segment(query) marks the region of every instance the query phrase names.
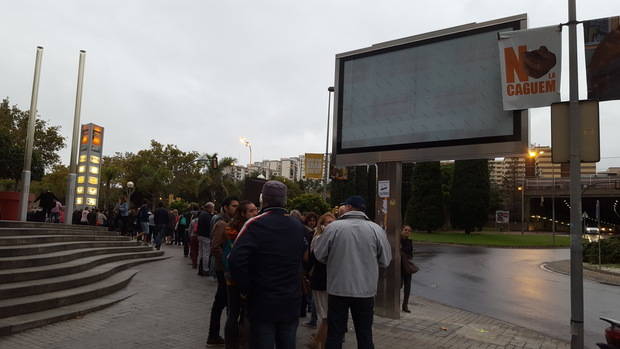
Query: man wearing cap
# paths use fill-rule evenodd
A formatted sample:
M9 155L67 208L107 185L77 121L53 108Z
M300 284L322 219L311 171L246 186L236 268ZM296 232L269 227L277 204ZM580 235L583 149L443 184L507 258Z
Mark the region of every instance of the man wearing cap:
M346 330L349 308L354 322L358 348L363 349L373 349L372 328L374 308L374 300L377 290L379 267L386 268L392 260L391 248L384 230L377 224L369 220L365 213L365 200L359 196L351 196L344 203L344 212L335 222L331 223L317 240L313 250L317 260L327 265L328 319L328 331L325 349L342 348L342 342Z
M247 305L250 324L250 348L283 349L295 348L296 336L302 292L301 288L302 258L306 249L304 241L305 228L299 220L288 215L285 209L287 188L283 183L276 181L268 181L263 186L261 196L262 209L259 215L247 221L239 233L228 260L232 279L237 283L242 293L247 296Z

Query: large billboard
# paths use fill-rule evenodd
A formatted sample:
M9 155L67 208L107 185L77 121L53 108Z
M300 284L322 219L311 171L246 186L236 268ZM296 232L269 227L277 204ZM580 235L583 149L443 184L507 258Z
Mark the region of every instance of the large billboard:
M498 46L498 33L526 28L526 14L494 21L462 26L374 45L368 48L336 55L336 89L334 131L334 148L337 166L388 161L420 161L496 157L523 153L527 147L527 111L503 111Z

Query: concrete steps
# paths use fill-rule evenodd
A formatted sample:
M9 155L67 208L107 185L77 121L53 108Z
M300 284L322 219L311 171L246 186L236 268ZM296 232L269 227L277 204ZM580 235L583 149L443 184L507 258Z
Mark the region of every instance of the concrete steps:
M67 275L65 274L59 276L25 281L0 284L0 300L33 295L63 290L88 284L102 280L118 272L142 263L162 260L169 258L160 256L154 257L146 257L142 256L142 258L117 261L100 265L84 271Z
M131 238L124 236L108 236L86 235L81 235L71 234L69 235L41 235L19 236L0 236L0 246L29 245L50 243L57 242L84 241L131 241Z
M84 230L68 229L59 229L57 224L50 228L14 228L0 227L0 236L14 236L45 235L84 235ZM120 236L118 232L105 230L87 230L88 235L105 236Z
M112 294L104 296L98 298L70 305L60 307L39 312L19 315L4 318L0 318L0 336L5 336L21 332L33 328L44 326L56 322L72 319L96 311L103 309L126 299L134 295L123 290L121 290Z
M70 225L49 223L35 222L25 222L4 220L0 220L0 228L26 228L49 229L60 229L64 230L85 231L108 231L107 227L84 225Z
M133 242L98 242L96 243L85 243L88 245L98 245L93 247L80 249L70 250L64 249L64 244L62 251L40 254L4 257L0 257L0 270L38 266L61 263L67 262L76 259L96 255L117 253L130 252L140 252L153 250L150 247L140 246ZM83 243L76 243L77 246Z
M123 253L119 253L96 255L78 259L63 263L52 264L43 266L19 268L3 270L0 270L0 284L5 283L22 281L35 280L81 272L90 268L107 263L122 260L158 257L163 255L163 251L154 251L146 247L140 247L141 251L130 251Z
M6 335L35 327L70 318L114 304L128 296L117 292L125 287L137 272L133 267L140 264L165 259L162 251L154 251L151 247L138 245L135 241L98 227L79 226L39 223L23 223L0 221L0 335Z
M0 318L46 310L57 307L77 303L111 293L126 286L137 272L137 270L125 270L100 281L90 284L69 289L41 294L29 296L0 300Z

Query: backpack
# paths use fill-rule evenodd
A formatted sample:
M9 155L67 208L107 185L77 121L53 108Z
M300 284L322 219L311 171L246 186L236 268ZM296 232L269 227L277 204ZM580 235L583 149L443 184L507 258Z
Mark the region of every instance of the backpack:
M181 216L181 217L178 224L182 226L186 226L187 224L187 218L185 216Z

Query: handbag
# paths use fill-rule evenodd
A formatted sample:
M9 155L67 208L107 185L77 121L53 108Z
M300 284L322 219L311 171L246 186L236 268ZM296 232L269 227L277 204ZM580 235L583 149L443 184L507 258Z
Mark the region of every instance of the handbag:
M401 267L404 272L409 274L413 274L418 273L419 269L411 260L407 255L403 254L401 254Z

